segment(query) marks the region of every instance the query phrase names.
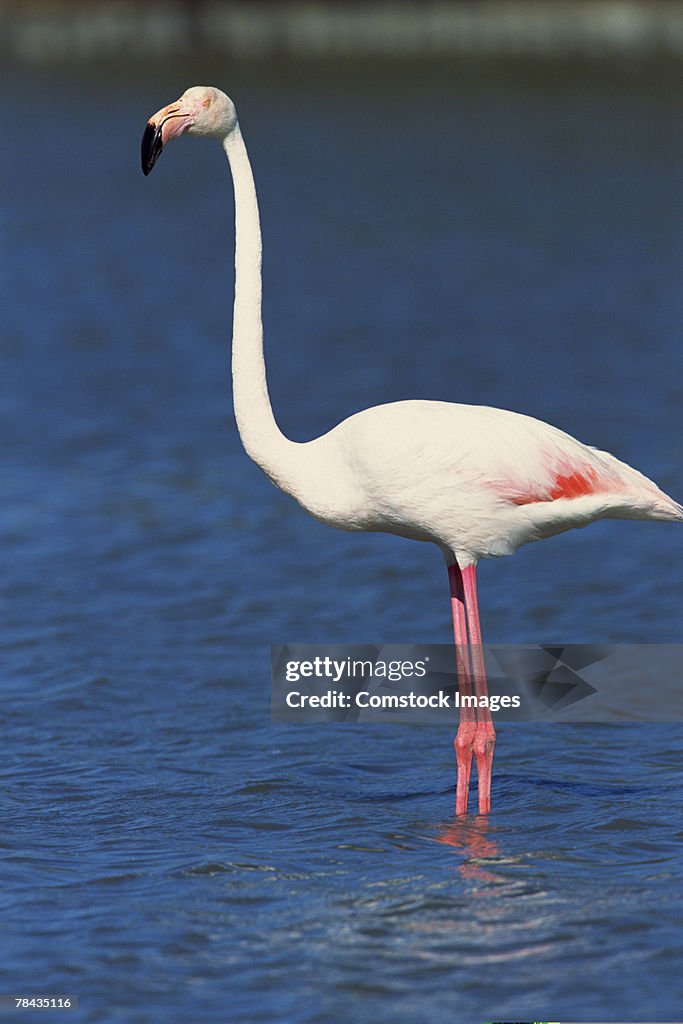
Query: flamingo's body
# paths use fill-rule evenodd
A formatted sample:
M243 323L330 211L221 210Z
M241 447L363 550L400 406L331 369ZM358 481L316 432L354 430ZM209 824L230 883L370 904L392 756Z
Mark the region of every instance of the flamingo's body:
M592 449L548 424L520 414L494 408L426 401L406 401L369 408L349 418L321 437L299 447L301 477L294 473L287 488L307 511L330 525L349 530L381 531L438 544L450 562L455 557L461 569L483 558L511 554L521 545L603 518L683 520L683 510L651 481L610 454Z
M292 495L309 513L329 525L346 530L382 531L439 545L449 569L460 693L487 693L477 605L476 566L480 558L510 554L520 546L602 518L683 521L683 508L644 476L610 454L593 449L548 424L514 412L486 407L425 401L405 401L373 407L348 418L326 434L307 443L293 443L279 432L269 401L263 360L261 306L261 240L257 201L251 170L232 101L219 90L197 86L150 118L143 140L143 170L148 173L166 142L183 132L220 139L229 159L235 190L236 232L236 268L233 337L233 386L235 413L244 448L278 487ZM488 709L463 710L455 745L458 763L457 814L466 810L472 756L478 761L480 812L490 808L490 777L495 734Z

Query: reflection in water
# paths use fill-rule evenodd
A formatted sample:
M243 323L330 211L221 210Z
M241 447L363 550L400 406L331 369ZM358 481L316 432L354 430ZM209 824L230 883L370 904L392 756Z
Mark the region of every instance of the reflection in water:
M505 883L505 877L490 870L490 866L484 862L500 856L500 848L497 842L487 834L491 828L490 818L485 815L478 815L470 819L460 820L456 818L453 822L442 825L434 838L436 842L455 848L462 853L462 861L458 869L463 878L484 882Z

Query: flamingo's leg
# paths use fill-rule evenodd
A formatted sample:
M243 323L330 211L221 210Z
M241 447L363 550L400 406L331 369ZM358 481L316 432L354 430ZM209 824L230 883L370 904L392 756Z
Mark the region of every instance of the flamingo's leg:
M477 725L474 707L463 706L462 697L472 695L464 593L462 573L458 565L448 565L448 570L454 631L458 687L460 698L460 723L454 743L457 765L456 815L463 815L467 813L468 796L472 762Z
M479 814L490 814L491 775L496 735L489 707L481 707L481 697L488 697L487 681L478 607L476 575L476 565L472 565L463 570L462 574L466 613L469 632L473 679L475 692L478 699L477 720L474 742L474 755L477 764L478 780Z

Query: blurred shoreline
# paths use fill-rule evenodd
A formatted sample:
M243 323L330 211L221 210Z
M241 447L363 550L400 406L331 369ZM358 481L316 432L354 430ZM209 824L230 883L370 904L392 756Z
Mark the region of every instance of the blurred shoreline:
M242 58L286 57L309 58L382 58L470 56L563 58L570 57L683 57L683 1L655 0L649 3L627 0L483 0L468 2L363 2L349 3L254 0L250 3L210 0L67 0L0 0L0 55L29 62L126 56L167 57L202 51Z

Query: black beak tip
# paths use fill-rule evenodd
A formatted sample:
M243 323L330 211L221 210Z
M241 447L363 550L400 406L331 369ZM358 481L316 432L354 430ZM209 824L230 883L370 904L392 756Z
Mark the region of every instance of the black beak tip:
M150 122L148 122L143 133L141 148L141 162L143 174L146 176L149 174L162 151L163 147L160 127L158 128Z

